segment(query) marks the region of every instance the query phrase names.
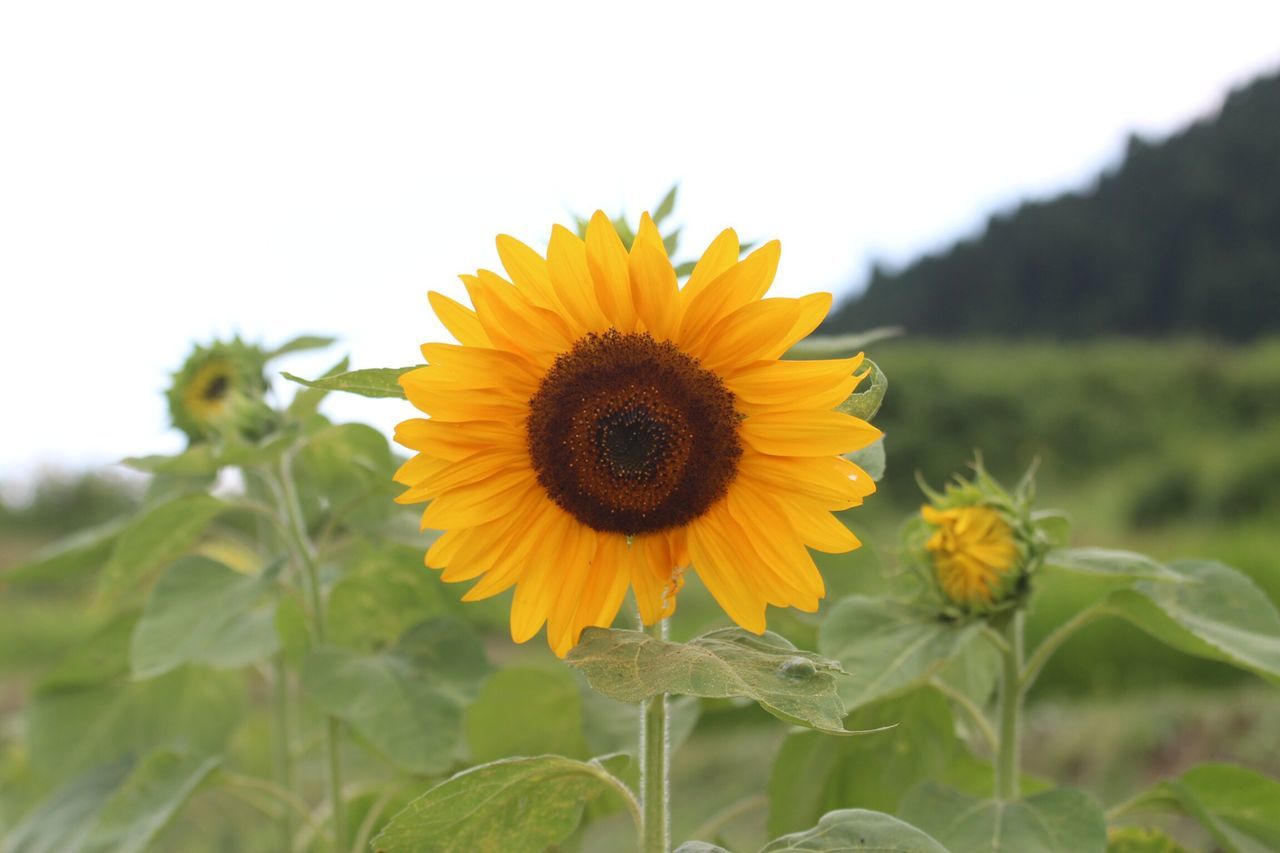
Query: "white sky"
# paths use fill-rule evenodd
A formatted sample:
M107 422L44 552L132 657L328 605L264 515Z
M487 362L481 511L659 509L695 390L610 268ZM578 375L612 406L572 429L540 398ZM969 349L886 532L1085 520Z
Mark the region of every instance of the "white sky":
M238 332L275 344L300 332L337 333L344 341L333 353L284 364L300 373L315 373L348 351L358 367L416 362L418 342L442 337L424 299L428 288L459 292L455 274L497 265L493 235L506 231L537 245L571 211L644 209L678 179L688 255L730 224L746 239L779 237L784 247L778 292L847 291L863 281L872 257L900 263L973 229L990 210L1080 183L1117 157L1129 132L1163 134L1215 107L1227 88L1280 65L1280 5L1271 2L1006 4L671 2L491 3L45 2L0 4L0 357L4 372L0 479L22 478L42 466L79 467L138 453L178 450L160 393L192 341ZM329 413L386 427L409 414L407 403L335 399Z

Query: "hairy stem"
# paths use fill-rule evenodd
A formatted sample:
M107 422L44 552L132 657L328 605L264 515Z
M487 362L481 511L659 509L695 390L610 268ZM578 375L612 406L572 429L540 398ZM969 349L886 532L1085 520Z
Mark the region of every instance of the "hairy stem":
M272 721L274 756L273 767L276 784L283 790L292 791L292 760L289 747L290 733L288 710L288 690L286 662L282 653L278 653L273 660L272 675L273 682ZM282 812L278 822L283 848L289 850L293 832L291 819L288 812Z
M1014 611L1006 623L1003 633L1007 648L1002 655L1002 673L1000 691L999 745L996 768L996 795L1003 800L1013 800L1019 796L1020 760L1019 756L1020 720L1023 693L1021 680L1023 649L1024 614L1020 609Z
M640 740L639 749L641 760L641 797L643 816L641 824L642 850L646 853L667 853L670 849L669 777L669 741L667 695L663 693L641 702ZM664 618L645 630L659 641L667 638L667 623Z
M1099 602L1091 605L1077 612L1075 616L1061 625L1044 639L1029 658L1021 676L1021 685L1024 695L1034 683L1047 661L1065 641L1081 629L1092 622L1107 615L1111 612L1105 605Z
M323 644L326 638L326 630L323 597L319 569L290 469L288 454L279 463L278 480L281 501L288 523L292 548L304 571L313 620L313 629L316 642ZM326 761L328 768L329 794L335 849L339 849L344 838L341 765L340 756L340 721L332 715L326 715Z
M940 678L934 678L928 683L937 691L950 699L963 709L986 744L993 754L998 751L998 738L994 728L984 712L973 699Z

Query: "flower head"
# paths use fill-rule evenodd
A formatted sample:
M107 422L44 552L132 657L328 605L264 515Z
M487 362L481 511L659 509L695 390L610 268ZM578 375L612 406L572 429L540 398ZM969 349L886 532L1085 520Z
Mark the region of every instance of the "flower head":
M173 424L184 432L192 442L233 438L257 439L266 434L274 423L274 415L265 400L268 384L263 371L268 357L261 349L236 339L230 342L216 342L205 348L198 345L175 376L167 395Z
M907 530L910 549L919 555L946 607L978 615L1015 605L1025 590L1027 579L1048 548L1049 538L1032 517L1030 508L1033 479L1030 470L1012 495L996 482L978 460L974 464L974 476L970 479L957 476L941 493L923 487L930 500Z
M859 547L857 538L830 513L860 504L875 488L869 476L839 455L867 446L881 434L866 422L835 410L861 381L858 358L822 361L782 361L779 357L820 323L831 306L831 295L765 299L779 260L779 244L771 241L742 260L735 232L725 230L707 249L682 288L652 219L644 216L629 251L604 213L596 213L585 228L585 239L554 227L545 257L508 236L496 242L507 278L485 270L463 277L473 308L432 292L431 305L459 344L424 344L425 365L401 376L409 402L430 416L401 422L395 438L418 453L397 472L405 503L428 501L422 525L444 530L425 557L447 582L476 581L463 600L483 599L515 586L511 615L512 638L523 643L546 625L551 648L564 656L586 626L609 626L630 587L647 625L673 613L684 570L692 567L730 617L748 630L763 632L767 604L816 610L825 586L807 548L839 553Z
M956 604L970 608L988 605L1003 598L1012 570L1017 566L1019 556L1012 529L999 512L988 506L965 506L942 510L926 505L922 509L922 518L935 529L924 545L931 556L938 583L947 599Z

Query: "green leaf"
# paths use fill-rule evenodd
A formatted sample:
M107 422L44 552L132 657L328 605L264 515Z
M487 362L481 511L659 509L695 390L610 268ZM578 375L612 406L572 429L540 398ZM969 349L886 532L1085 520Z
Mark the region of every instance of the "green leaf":
M651 217L655 225L660 225L673 211L677 200L678 184L673 184L654 210Z
M157 748L174 747L205 756L220 751L233 727L243 718L245 702L243 679L238 675L188 667L142 682L129 682L124 675L127 662L121 649L118 674L97 684L42 683L27 709L27 742L32 765L46 778L63 779L94 766Z
M405 394L398 381L400 376L420 365L398 368L374 368L357 370L321 377L315 380L304 379L288 372L281 372L285 378L308 387L329 391L338 391L376 398L405 398Z
M1154 580L1178 582L1184 580L1181 576L1164 565L1144 555L1132 552L1100 548L1061 548L1050 551L1045 560L1048 568L1076 574L1098 576L1116 579Z
M979 623L960 624L943 620L932 610L879 597L849 596L837 603L820 626L818 637L819 652L838 661L850 677L840 682L840 695L847 708L851 709L883 697L912 688L940 671L959 654L978 632Z
M266 354L267 359L273 359L286 354L307 350L325 348L336 342L337 338L324 336L305 335L296 337Z
M886 853L948 853L947 849L921 830L901 820L880 812L858 809L843 809L825 814L814 828L778 838L765 846L759 853L790 853L794 851L882 851Z
M157 505L132 520L122 532L101 575L98 589L100 597L106 600L117 600L146 580L155 570L183 555L203 533L214 519L232 506L208 494L189 494Z
M172 819L198 787L222 761L217 757L185 756L172 752L157 752L146 757L106 802L93 827L84 853L142 853Z
M314 415L329 392L325 387L304 387L297 390L288 407L288 414L295 419L302 420ZM349 357L345 356L322 375L321 380L328 379L348 372L349 366Z
M663 236L663 243L664 249L669 256L673 254L677 251L680 237L682 229L678 227L668 234Z
M331 641L338 645L367 650L391 645L411 626L441 612L443 608L438 579L423 566L421 549L384 543L376 545L362 545L352 562L352 566L334 586L330 594L326 616Z
M663 692L712 698L745 697L755 700L766 711L790 723L837 733L848 733L841 724L846 713L836 692L837 663L810 652L797 650L787 639L767 631L760 637L738 628L716 630L683 644L662 641L637 631L588 628L565 661L583 672L593 689L622 702L637 702Z
M220 762L220 758L181 756L168 750L150 754L136 766L126 760L90 770L56 791L17 827L6 840L6 851L33 853L40 851L73 851L87 853L142 853L170 821L199 785Z
M579 826L585 805L620 784L597 761L581 762L558 756L505 759L466 770L433 787L398 814L373 841L373 848L384 853L429 853L433 851L503 851L507 853L538 853L568 837Z
M425 621L407 631L393 648L373 655L336 647L319 647L309 655L302 670L302 685L324 710L348 722L363 738L394 763L413 772L436 775L449 769L459 755L463 706L475 698L489 669L482 647L471 626L454 618L442 617Z
M879 482L884 477L886 466L886 455L884 441L882 437L866 447L845 455L847 459L857 465L870 476L873 481Z
M141 472L155 474L166 474L178 476L204 476L216 474L221 465L219 455L213 445L206 443L198 443L175 455L150 455L142 457L129 457L122 460L122 464Z
M98 814L112 793L126 778L132 766L131 761L121 761L93 768L57 789L4 838L6 853L57 853L82 850Z
M1063 548L1069 540L1071 525L1071 519L1066 513L1056 510L1039 510L1031 512L1031 521L1034 526L1039 529L1049 543L1056 548Z
M675 849L674 853L730 853L726 849L717 845L695 840L696 841L687 841L683 843Z
M788 357L797 358L833 358L854 356L874 343L902 335L905 331L901 326L875 328L864 332L833 336L811 335L794 345L788 353Z
M1132 588L1113 592L1106 602L1108 610L1126 618L1161 641L1190 654L1224 661L1274 680L1280 679L1280 614L1267 596L1245 575L1218 562L1193 560L1170 563L1168 567L1181 578L1182 582L1139 581Z
M275 602L270 595L278 565L256 575L244 575L206 557L194 555L177 561L157 583L133 635L131 659L133 678L151 678L188 663L203 663L218 668L235 669L270 657L280 647L274 623Z
M309 615L301 601L296 595L285 594L279 597L276 607L275 626L280 648L288 662L295 668L300 668L311 648L311 629L309 623Z
M510 756L533 755L549 752L573 758L587 757L588 750L583 731L583 710L578 687L572 675L564 668L548 669L514 667L501 670L483 687L478 698L465 712L465 729L472 759L477 762L487 762Z
M953 762L964 754L954 734L949 702L934 690L921 690L859 709L848 717L849 728L892 728L857 738L833 739L817 732L793 732L785 738L775 761L768 786L770 807L768 831L775 835L812 826L827 811L849 806L895 812L903 795L921 781L942 776Z
M696 266L696 261L686 261L675 266L675 272L678 278L684 278L690 275Z
M926 782L907 795L899 812L902 818L926 831L953 853L988 853L993 850L1024 851L1069 851L1073 853L1102 853L1106 847L1106 828L1102 811L1095 801L1084 792L1059 788L1014 801L981 800L931 782Z
M1 574L0 578L6 583L19 584L69 578L100 567L105 563L118 537L128 520L121 518L77 532L36 553L29 561Z
M1161 782L1125 806L1125 811L1160 811L1186 815L1199 821L1224 849L1233 853L1264 853L1280 849L1280 782L1239 766L1227 764L1205 764L1192 768L1177 779Z
M869 422L879 410L888 388L887 376L872 360L864 360L863 366L872 372L859 385L860 390L856 390L837 407L840 411Z
M1108 838L1107 853L1195 853L1181 845L1164 833L1155 829L1132 827L1114 827L1109 830Z

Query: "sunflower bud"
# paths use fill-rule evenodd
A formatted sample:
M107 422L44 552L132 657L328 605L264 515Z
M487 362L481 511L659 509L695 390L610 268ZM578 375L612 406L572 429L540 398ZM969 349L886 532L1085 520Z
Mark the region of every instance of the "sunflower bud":
M167 394L173 424L187 435L191 442L236 439L255 441L269 433L278 418L264 399L269 386L264 372L268 355L258 347L243 343L238 338L230 342L215 342L207 347L197 346L177 373Z
M1030 576L1048 548L1047 538L1034 524L1030 512L1031 478L1030 471L1014 494L1010 494L985 471L979 459L974 465L975 476L970 480L959 476L940 493L923 486L931 501L922 506L919 517L908 527L909 548L917 557L947 609L973 615L983 615L1015 606L1024 598Z

